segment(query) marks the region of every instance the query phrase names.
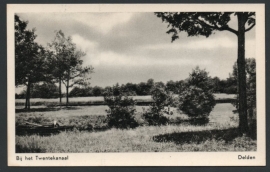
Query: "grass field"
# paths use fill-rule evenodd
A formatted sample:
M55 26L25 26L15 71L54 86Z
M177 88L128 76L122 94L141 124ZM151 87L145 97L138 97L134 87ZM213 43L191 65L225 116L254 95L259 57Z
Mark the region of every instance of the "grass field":
M168 152L191 151L256 151L256 141L244 136L240 137L237 135L238 115L231 112L236 109L229 103L217 104L209 117L209 123L205 125L192 125L188 123L177 123L177 120L182 120L188 117L184 114L182 114L173 109L174 113L172 116L168 116L173 123L163 126L144 126L142 121L140 126L134 129L127 129L123 130L117 129L106 129L102 131L97 130L85 131L80 131L76 129L73 131L68 131L55 135L44 136L36 134L32 135L16 136L16 152L49 152L53 153L62 152ZM76 106L76 108L70 109L51 109L51 111L47 111L38 108L30 112L16 112L16 123L22 123L23 121L42 122L49 122L55 118L65 124L71 124L79 126L90 126L92 127L106 125L105 116L106 118L105 106ZM137 121L142 120L140 114L142 107L136 107L137 111L136 118Z
M46 137L36 135L19 137L21 136L16 136L16 152L42 152L61 153L98 152L175 152L184 151L188 152L199 151L256 151L256 141L244 136L242 137L237 137L236 129L232 128L208 126L196 126L174 125L166 125L168 126L157 127L151 126L139 127L135 129L124 130L114 129L101 132L81 132L77 131L67 132L63 132L57 135Z

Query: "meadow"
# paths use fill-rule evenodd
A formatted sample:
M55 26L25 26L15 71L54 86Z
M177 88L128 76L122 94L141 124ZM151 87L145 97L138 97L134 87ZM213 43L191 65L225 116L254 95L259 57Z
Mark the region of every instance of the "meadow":
M110 129L106 127L106 112L107 106L79 106L64 108L55 107L51 108L41 107L38 106L34 108L30 112L26 112L17 110L16 115L16 125L19 125L26 121L37 123L51 123L55 118L61 125L72 125L76 127L71 131L65 131L58 134L53 134L44 136L38 133L29 135L16 135L16 152L38 152L42 153L47 152L53 153L72 152L150 152L165 152L210 151L256 151L256 139L244 136L239 137L237 133L238 119L238 114L233 112L235 109L232 104L228 103L217 104L209 116L209 122L205 124L195 124L188 120L187 116L176 109L172 109L174 115L166 115L170 120L169 124L162 126L148 126L145 122L142 116L143 108L148 108L143 106L136 106L136 120L139 122L140 126L134 129L118 129L114 128Z

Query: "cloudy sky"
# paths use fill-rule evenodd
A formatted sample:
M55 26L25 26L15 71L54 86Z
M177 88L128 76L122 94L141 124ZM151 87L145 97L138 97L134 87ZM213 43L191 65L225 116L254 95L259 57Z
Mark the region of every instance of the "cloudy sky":
M162 23L161 19L156 17L153 13L34 13L18 13L22 20L28 20L28 29L36 28L37 37L36 41L45 46L53 40L56 30L62 30L67 36L71 36L78 49L85 51L87 55L83 57L84 65L92 65L94 68L94 72L91 76L91 85L105 86L112 85L118 82L119 84L130 82L134 83L145 82L151 77L156 81L161 81L166 82L170 80L179 80L187 78L192 69L197 66L208 71L210 76L217 76L222 79L226 79L232 71L232 67L237 58L237 37L230 32L225 31L216 33L208 38L202 36L196 37L187 37L187 33L181 33L179 39L171 44L171 36L165 33L168 29L166 23ZM246 33L246 57L255 57L255 28ZM237 29L236 22L233 20L230 26Z

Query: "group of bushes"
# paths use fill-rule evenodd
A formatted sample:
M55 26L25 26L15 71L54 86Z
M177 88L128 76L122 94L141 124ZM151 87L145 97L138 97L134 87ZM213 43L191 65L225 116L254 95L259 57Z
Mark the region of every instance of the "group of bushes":
M184 86L176 97L164 84L155 83L152 88L150 92L153 100L153 102L148 109L143 111L143 118L147 121L148 125L164 125L168 123L168 118L164 115L167 114L172 115L172 111L170 111L170 107L177 107L181 111L189 116L192 120L201 119L207 119L210 113L215 105L215 101L212 90L209 86L209 80L208 73L204 70L202 70L197 67L193 70ZM138 124L135 119L135 107L136 103L133 99L123 95L123 90L117 85L111 88L106 90L104 97L106 103L109 107L107 118L109 127L122 128L134 128L138 126Z

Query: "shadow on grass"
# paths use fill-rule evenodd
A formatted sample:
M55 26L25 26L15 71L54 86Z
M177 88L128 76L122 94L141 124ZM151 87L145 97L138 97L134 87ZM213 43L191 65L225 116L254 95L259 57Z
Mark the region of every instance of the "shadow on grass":
M27 112L47 112L52 111L67 110L76 110L81 108L76 107L72 107L68 106L70 107L61 107L63 108L57 107L48 107L38 108L34 108L27 110L29 109L16 109L15 113L16 111L16 113Z
M32 148L24 147L20 145L16 145L15 150L16 153L45 153L46 151L46 150L39 148Z
M61 109L58 108L47 107L45 108L34 108L27 110L29 109L16 109L15 113L16 111L16 113L27 112L40 112L53 111L57 111Z
M190 118L192 119L185 119L178 118L170 120L170 122L168 123L173 124L182 124L191 125L200 126L204 126L208 124L209 122L209 118L204 118L194 119Z
M37 130L29 129L26 129L22 130L17 130L16 133L17 136L29 136L34 135L45 136L49 136L58 134L62 131L58 130L50 131Z
M19 136L26 136L37 135L46 137L59 134L61 132L67 132L71 131L71 132L75 130L78 131L83 132L81 131L92 132L103 132L108 130L111 129L107 127L93 128L83 128L71 127L67 129L56 129L58 128L48 130L36 129L30 129L32 128L26 129L28 128L22 129L16 129L16 135Z
M193 132L189 132L173 133L166 134L155 136L153 138L154 141L159 142L173 142L176 144L190 143L194 143L198 144L207 140L213 140L211 139L220 140L224 140L227 142L231 141L235 138L239 136L237 128L231 128L233 129L219 130L210 130Z

